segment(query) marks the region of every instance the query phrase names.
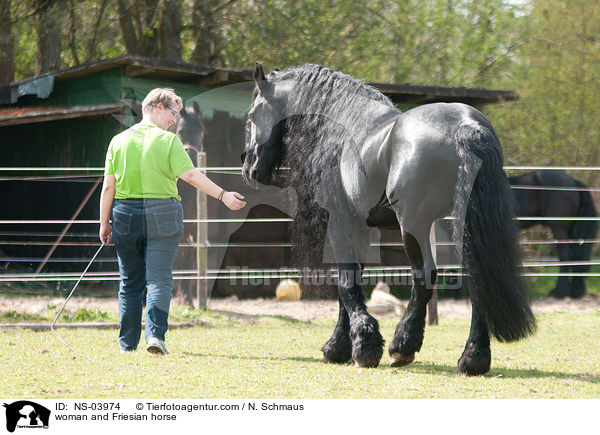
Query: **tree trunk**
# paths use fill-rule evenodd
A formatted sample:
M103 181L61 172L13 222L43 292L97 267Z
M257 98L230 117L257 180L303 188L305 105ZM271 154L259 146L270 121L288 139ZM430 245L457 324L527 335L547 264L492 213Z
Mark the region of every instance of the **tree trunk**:
M87 49L86 60L90 61L96 58L96 54L98 49L98 40L103 20L103 17L109 2L109 0L102 0L98 6L96 10L96 14L90 38L87 45Z
M160 58L178 60L182 60L182 47L181 40L182 22L180 10L182 5L182 0L165 0L160 13L159 38L159 54Z
M136 35L135 28L133 24L132 17L129 7L125 0L118 0L118 5L119 23L123 40L127 53L133 55L138 54L139 50L138 45L138 39Z
M143 56L152 57L157 57L159 53L158 49L159 5L159 0L134 0L134 8L136 12L138 41L139 54Z
M61 65L61 41L64 6L64 2L61 0L50 1L44 0L37 0L38 10L36 18L37 30L37 39L36 43L37 49L36 56L35 73L40 74L49 71L54 71L60 69Z
M216 25L213 10L217 4L217 0L194 0L193 10L194 40L195 44L191 59L192 62L202 64L211 64L214 59L219 56L215 49L218 37L215 34Z
M78 32L78 25L76 17L76 12L75 7L74 0L68 0L68 15L69 29L68 33L67 42L68 46L74 61L76 65L80 64L79 56L77 52L76 36Z
M14 81L15 67L14 61L13 42L11 30L11 23L10 0L0 0L0 86Z

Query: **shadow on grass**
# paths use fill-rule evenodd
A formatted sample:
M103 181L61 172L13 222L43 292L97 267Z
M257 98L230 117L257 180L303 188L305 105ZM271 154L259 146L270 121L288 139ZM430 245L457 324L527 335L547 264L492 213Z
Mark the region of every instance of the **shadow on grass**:
M200 353L182 352L183 354L191 357L208 358L223 358L233 360L263 361L295 361L302 362L323 363L323 359L319 359L311 357L279 357L257 356L246 356L230 355L218 354Z
M579 381L581 382L600 383L600 376L589 374L578 374L558 372L553 371L549 372L535 369L526 369L526 370L499 368L493 368L486 374L482 377L491 378L526 379L546 378ZM420 362L416 362L402 369L413 373L446 375L455 376L462 376L458 371L456 366L429 364Z
M589 374L577 374L558 372L549 372L533 369L524 370L512 369L492 368L489 372L481 377L487 378L532 379L546 378L564 380L570 380L582 382L588 382L596 384L600 383L600 376ZM183 352L186 356L202 358L223 358L233 360L262 361L287 361L306 362L322 364L328 366L353 366L353 361L338 364L334 363L325 363L323 359L310 357L281 357L259 356L243 356L219 354ZM408 366L401 368L391 368L384 364L380 364L377 369L384 370L394 371L398 373L407 372L419 374L439 375L448 376L465 376L458 372L458 368L454 366L416 362Z

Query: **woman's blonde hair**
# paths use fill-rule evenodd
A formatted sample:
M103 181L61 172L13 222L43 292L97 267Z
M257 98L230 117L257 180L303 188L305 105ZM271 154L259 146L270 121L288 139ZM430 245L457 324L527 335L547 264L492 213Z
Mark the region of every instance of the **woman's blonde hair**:
M173 108L178 111L183 108L183 103L182 98L177 95L173 89L169 88L155 88L149 92L145 98L142 103L142 113L148 113L152 107L155 107L158 103L162 103L165 106Z

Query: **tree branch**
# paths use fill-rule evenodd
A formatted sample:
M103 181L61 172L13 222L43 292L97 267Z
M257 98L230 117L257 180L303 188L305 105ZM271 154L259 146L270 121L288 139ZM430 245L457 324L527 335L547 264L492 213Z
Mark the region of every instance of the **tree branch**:
M109 0L102 0L100 7L97 13L93 28L92 36L88 42L87 47L87 55L86 57L88 61L93 59L95 55L97 47L97 40L100 27L103 15L108 4Z
M68 40L69 48L73 57L75 64L79 66L80 62L77 54L75 38L76 33L75 12L75 5L73 4L73 0L68 0L69 23L69 27Z

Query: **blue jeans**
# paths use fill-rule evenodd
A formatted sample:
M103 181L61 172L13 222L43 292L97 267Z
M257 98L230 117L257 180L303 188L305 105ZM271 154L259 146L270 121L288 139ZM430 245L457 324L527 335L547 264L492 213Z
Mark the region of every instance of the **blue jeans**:
M145 334L146 342L151 336L164 340L168 325L168 316L173 286L172 270L179 243L183 234L183 212L180 202L173 198L166 199L118 199L114 201L112 212L112 235L117 254L121 281L118 295L120 328L119 337L119 347L124 350L136 350L140 339L144 289L147 288Z

